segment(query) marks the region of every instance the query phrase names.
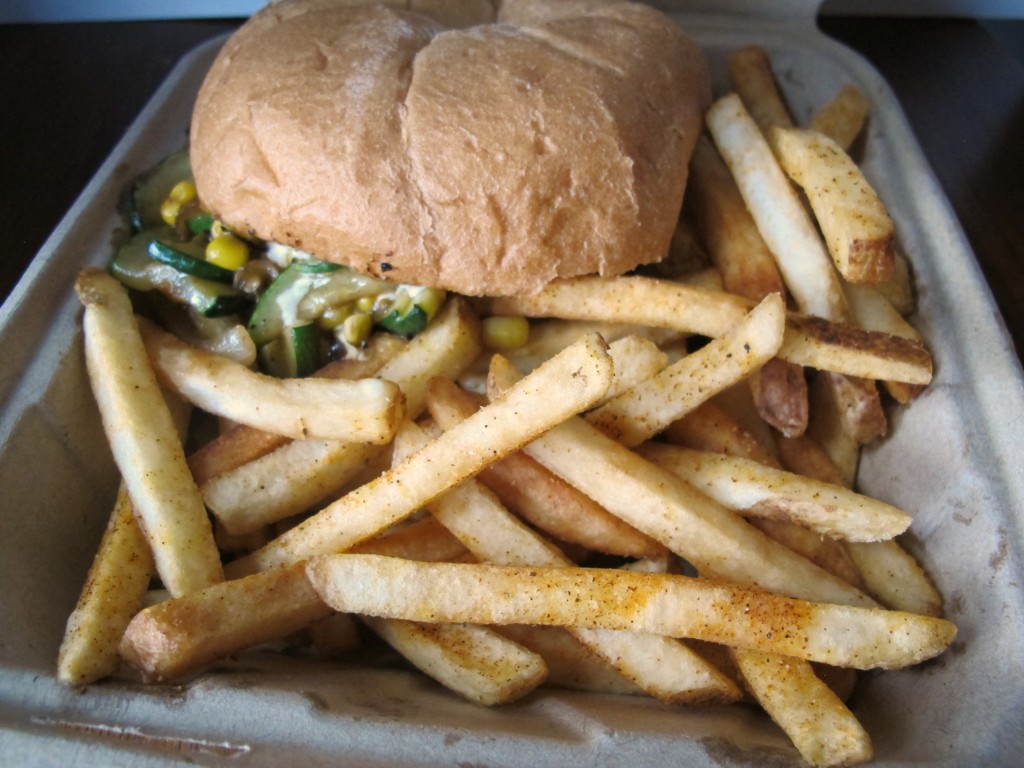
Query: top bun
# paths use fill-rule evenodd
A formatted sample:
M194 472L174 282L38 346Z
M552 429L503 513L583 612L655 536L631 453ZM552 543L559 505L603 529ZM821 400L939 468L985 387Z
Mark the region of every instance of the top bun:
M470 295L510 295L534 292L553 279L588 274L617 275L665 256L679 215L690 157L710 95L709 73L700 50L673 21L647 5L611 0L506 0L498 16L488 0L426 0L370 4L341 0L283 0L254 15L224 46L201 88L192 118L191 147L193 168L202 203L229 226L392 281L440 287Z

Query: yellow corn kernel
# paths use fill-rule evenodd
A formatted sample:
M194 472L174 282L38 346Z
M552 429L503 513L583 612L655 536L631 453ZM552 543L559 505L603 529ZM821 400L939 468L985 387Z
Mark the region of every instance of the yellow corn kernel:
M356 311L364 313L372 313L376 299L376 296L360 296L356 302Z
M175 226L178 216L182 206L181 202L172 199L169 197L160 205L160 215L162 220L169 226Z
M206 260L223 268L233 271L245 265L249 259L249 249L245 242L230 234L222 234L213 238L206 247L205 252Z
M506 350L519 348L525 345L529 338L529 322L524 316L493 316L482 319L482 335L484 344L489 348Z
M344 321L342 325L342 334L345 341L350 344L355 345L361 344L368 338L372 330L373 324L373 319L371 315L363 313L356 313L348 316Z
M324 310L318 319L318 323L324 330L334 330L343 324L352 314L352 308L350 304L342 304L344 305L331 306Z
M190 202L196 198L197 194L197 190L193 181L187 179L179 182L172 188L167 198L183 204Z

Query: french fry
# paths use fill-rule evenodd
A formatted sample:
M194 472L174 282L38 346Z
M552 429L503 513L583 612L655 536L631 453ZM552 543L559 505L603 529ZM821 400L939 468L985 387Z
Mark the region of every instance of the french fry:
M294 566L240 580L232 580L147 608L135 616L128 626L120 645L121 656L148 680L159 681L178 678L216 659L224 658L241 649L286 636L302 629L315 620L329 616L331 610L311 587L301 566Z
M501 633L538 654L544 659L548 669L547 686L592 692L625 695L640 695L645 693L610 664L589 650L563 628L533 625L508 625L497 628Z
M310 587L300 566L276 569L246 578L224 582L181 598L158 602L135 615L121 639L120 654L148 680L165 680L180 678L211 662L264 642L283 638L333 613ZM430 517L408 525L402 532L389 533L363 543L357 551L395 557L414 557L420 560L454 557L466 551L460 544Z
M776 293L766 298L728 332L588 414L587 420L626 446L635 446L659 433L670 424L718 392L744 379L776 354L781 345L785 327L785 310L781 297Z
M137 513L141 529L149 542L159 576L171 594L181 595L223 580L223 571L204 503L189 471L173 418L147 359L145 349L126 290L114 277L95 268L80 272L74 288L85 308L83 327L88 374L115 461Z
M184 398L206 411L260 429L296 439L320 439L383 444L390 441L404 415L404 401L400 388L392 382L380 379L323 379L312 377L297 379L280 379L255 372L228 358L191 347L155 325L140 319L139 323L150 359L160 377Z
M865 94L855 85L848 83L842 86L834 97L814 111L808 123L808 128L827 136L848 152L862 131L870 113L871 106Z
M787 594L819 600L856 605L874 605L867 596L765 536L736 515L670 473L650 463L583 420L575 417L557 425L525 447L524 451L571 484L590 495L606 509L658 541L695 566L700 574L759 586ZM499 393L520 375L505 361L496 355L492 367L490 386Z
M296 515L339 493L380 455L380 449L372 444L308 440L288 443L261 457L207 481L201 488L206 505L230 530L239 533L256 529L266 524ZM463 301L449 301L448 305L426 330L411 341L379 370L378 376L399 385L405 397L407 414L413 419L423 410L427 383L435 376L457 376L481 351L479 321Z
M359 627L359 623L356 618L349 614L333 612L323 619L315 620L306 627L305 631L309 638L310 648L321 658L334 658L353 651L362 645Z
M860 571L866 591L886 607L932 616L941 616L943 604L941 595L917 560L896 541L887 541L868 544L846 544L847 550Z
M945 651L956 635L955 626L942 619L880 609L807 602L748 587L676 575L595 568L423 563L379 556L338 554L315 557L305 565L311 584L335 610L419 621L494 624L524 623L633 631L672 637L687 637L857 669L896 668L918 663Z
M775 126L793 126L792 119L779 91L775 79L770 60L765 50L759 46L747 46L731 53L727 63L731 86L739 96L761 130L766 131Z
M739 692L734 684L689 649L670 639L652 635L597 629L573 628L569 630L579 642L614 666L623 675L652 696L671 703L723 702L738 699ZM563 554L508 513L496 498L471 478L429 503L428 509L480 560L500 564L566 567L572 564ZM427 437L410 425L398 437L415 450ZM396 446L396 456L408 449L404 446Z
M859 570L848 553L842 541L824 536L798 523L782 519L753 518L749 521L763 533L784 546L800 555L818 567L848 584L863 593L868 594Z
M234 574L249 573L295 562L319 554L346 549L411 515L428 501L553 426L593 404L604 395L612 379L612 363L601 337L587 336L543 364L503 396L432 442L429 446L371 482L350 493L255 552L231 564Z
M771 468L747 459L692 450L666 444L649 443L636 450L641 456L674 473L724 506L750 516L783 519L799 523L822 535L856 542L888 540L904 532L912 521L908 514L888 504L854 492L842 486L832 485L786 471Z
M881 332L917 341L922 341L920 334L896 309L885 296L875 286L849 283L844 286L848 301L858 325L870 331ZM921 393L925 387L899 382L886 381L882 383L897 402L905 404Z
M613 380L605 396L597 405L602 406L612 399L650 379L663 370L668 362L668 355L652 341L642 336L631 335L615 340L608 345L615 371Z
M772 469L782 469L779 460L765 448L761 440L756 439L733 418L716 405L710 403L710 416L698 418L687 425L685 419L675 425L666 434L674 443L700 451L708 451L747 460ZM812 531L799 524L782 519L756 519L750 519L751 524L773 539L801 555L814 564L858 589L864 591L860 573L841 542ZM768 435L774 451L779 445L799 442L810 444L808 440L780 438L777 442ZM730 406L736 407L744 398L731 396ZM841 479L836 472L834 486L842 487ZM743 395L742 391L735 387L728 395ZM760 426L754 419L753 426Z
M907 316L915 311L917 304L917 296L913 278L911 262L897 243L894 248L894 269L889 280L874 285L901 315Z
M727 414L715 401L711 400L704 403L669 426L664 432L664 436L672 443L682 445L693 449L749 458L766 466L780 468L780 464L774 452L774 440L771 451Z
M820 372L810 383L809 392L812 414L806 434L817 443L841 473L844 485L852 487L855 482L860 459L861 443L856 434L856 421L862 414L874 412L876 403L864 398L868 393L863 389L843 387L847 382L842 379L830 380L825 372ZM844 401L843 394L849 395L849 401ZM847 404L851 410L844 413Z
M372 630L420 670L470 701L487 706L508 703L525 695L542 683L548 675L548 668L542 657L492 629L468 624L431 624L364 617L363 619Z
M85 685L115 672L120 663L118 645L130 620L140 608L155 568L148 542L136 522L131 501L123 484L118 493L114 509L75 609L70 616L58 654L57 677L63 683L70 685Z
M336 493L376 460L383 448L369 443L340 443L336 441L303 440L288 443L261 457L207 481L201 489L206 504L227 531L235 535L242 535L306 511Z
M791 471L832 484L853 488L853 484L848 478L815 440L805 435L796 438L782 438L776 443L783 466Z
M215 477L237 468L266 454L287 442L288 438L283 435L264 431L245 425L238 425L204 445L188 457L188 462L196 483L201 486ZM357 379L372 376L407 343L399 337L388 333L377 333L370 338L362 355L330 363L316 373L316 377Z
M843 766L870 760L873 751L869 735L839 697L814 673L809 665L797 663L793 658L747 650L734 650L733 658L745 685L757 701L790 738L804 760L815 766Z
M896 540L881 542L862 543L855 546L845 544L846 550L858 570L863 588L882 604L896 609L937 616L942 612L942 597L922 567ZM805 437L789 446L783 440L785 463L795 471L833 483L852 483L831 460L825 451L810 438Z
M466 555L466 549L451 533L432 516L426 515L415 520L394 527L375 537L362 542L349 550L353 553L382 554L394 557L433 561L454 561Z
M694 223L694 229L706 248L710 259L721 275L725 290L756 302L772 293L785 294L785 286L774 257L761 236L728 168L709 139L703 135L698 141L691 159L685 206L685 211Z
M530 296L496 298L490 301L489 310L503 314L520 314L532 317L558 317L586 321L613 318L617 322L672 329L681 333L718 337L724 334L750 310L751 303L740 296L649 278L629 276L614 278L581 278L554 281ZM873 379L906 381L915 384L928 384L932 375L931 356L921 344L886 334L872 333L851 325L830 322L822 318L790 312L787 316L787 329L779 357L799 365Z
M855 283L874 283L886 281L891 276L894 261L893 248L894 224L885 206L858 166L839 145L821 133L795 128L772 128L771 144L780 164L790 178L802 188L817 220L836 266L845 279Z
M481 470L477 478L495 493L504 505L535 527L561 541L578 544L595 551L630 557L652 557L664 553L664 547L608 512L586 495L556 476L525 454L518 451ZM427 406L431 415L443 429L448 429L467 418L478 409L479 403L450 380L439 378L431 383Z
M721 277L724 289L757 302L773 292L785 296L785 286L774 257L762 238L729 170L709 139L703 136L698 142L691 160L686 202L687 210ZM802 369L793 363L779 359L767 363L749 379L762 418L785 434L800 434L807 426L807 391Z
M766 362L749 380L754 402L763 419L785 436L794 436L805 432L809 417L809 408L806 378L803 368L780 358L775 358Z
M888 430L888 421L876 381L826 372L817 372L815 379L809 384L809 397L813 413L811 422L826 408L834 409L839 428L856 449L885 435Z
M772 149L738 96L731 94L716 101L706 114L706 122L718 150L731 172L762 237L774 255L789 291L801 312L841 323L849 322L850 315L832 259L802 202L774 156Z

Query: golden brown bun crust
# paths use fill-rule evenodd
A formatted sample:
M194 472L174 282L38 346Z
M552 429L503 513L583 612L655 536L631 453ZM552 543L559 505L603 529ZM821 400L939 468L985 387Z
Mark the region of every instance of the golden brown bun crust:
M553 278L595 273L614 275L663 258L681 207L688 161L711 93L706 64L697 46L668 18L644 4L580 0L554 5L536 0L505 2L499 23L488 0L424 0L368 5L348 0L285 0L258 13L226 43L199 93L192 124L192 160L201 199L228 225L394 281L437 286L471 295L505 295L535 291Z

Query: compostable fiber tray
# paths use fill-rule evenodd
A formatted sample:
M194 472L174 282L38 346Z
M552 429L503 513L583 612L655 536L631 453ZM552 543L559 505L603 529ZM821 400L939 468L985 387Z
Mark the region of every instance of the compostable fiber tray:
M3 510L0 524L0 762L11 765L120 766L215 765L505 766L801 765L786 737L760 711L748 706L676 708L637 696L598 695L544 688L512 705L489 709L464 702L416 671L344 660L326 662L253 650L214 667L183 684L146 686L122 677L78 689L63 688L54 678L57 647L112 506L117 479L85 374L74 278L81 266L107 264L118 227L117 200L131 178L184 144L194 95L223 38L202 45L178 64L44 247L0 311L0 496ZM724 59L729 51L752 42L767 48L798 122L849 81L859 86L873 102L861 163L897 222L899 242L914 268L920 306L912 319L935 355L935 380L918 400L894 413L890 435L864 453L858 488L910 511L915 521L902 543L921 561L944 595L946 616L960 628L955 644L939 659L911 669L863 675L850 705L872 736L878 766L1013 765L1024 751L1024 618L1021 611L1024 396L1020 366L970 249L889 88L865 61L817 31L800 1L792 0L759 17L742 3L701 6L676 15L709 52L719 95L725 91Z

